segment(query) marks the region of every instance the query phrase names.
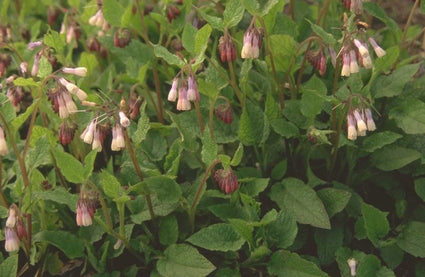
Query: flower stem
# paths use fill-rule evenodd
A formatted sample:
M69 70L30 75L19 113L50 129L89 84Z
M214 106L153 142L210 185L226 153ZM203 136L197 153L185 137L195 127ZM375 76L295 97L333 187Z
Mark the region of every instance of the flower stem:
M417 7L419 6L420 0L416 0L410 11L409 16L405 25L404 28L401 41L401 45L403 45L404 41L405 41L408 29L410 27L411 23L411 22L413 18L414 13Z
M228 61L228 62L230 74L230 78L229 82L232 87L233 88L241 106L242 107L244 107L244 97L238 86L236 82L236 77L234 71L233 64L231 60Z
M126 142L126 148L129 154L132 161L133 165L140 180L141 181L145 180L139 164L136 157L133 147L128 135L127 130L125 130L124 134ZM154 219L155 215L154 214L152 203L150 195L146 193L145 196L146 201L151 219Z
M208 178L210 176L211 172L215 166L216 165L222 161L218 159L213 162L212 162L210 166L206 169L205 174L198 188L194 198L191 205L189 212L189 218L192 230L193 232L194 228L194 225L196 208L200 199L201 194Z
M200 107L198 102L196 100L194 103L196 111L197 116L201 131L202 136L203 135L205 127L204 126L203 120L202 117L200 110Z

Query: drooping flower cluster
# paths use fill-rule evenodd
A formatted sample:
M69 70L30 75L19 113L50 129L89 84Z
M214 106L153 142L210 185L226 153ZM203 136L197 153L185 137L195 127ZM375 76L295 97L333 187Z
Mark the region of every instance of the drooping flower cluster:
M21 212L18 207L13 203L9 208L8 218L7 219L4 234L5 232L5 250L8 252L13 252L19 250L20 240L27 236L27 232L22 216Z
M61 144L65 146L66 145L70 143L73 139L76 129L77 128L73 125L69 125L66 121L63 121L59 128L59 140Z
M376 126L370 108L364 108L360 109L349 110L347 114L347 138L351 140L356 140L358 136L365 136L367 131L372 131L376 130Z
M320 75L322 76L325 74L327 66L326 65L326 57L324 52L322 48L317 51L308 51L306 55L306 57L309 63L318 70Z
M191 108L191 102L197 102L200 100L200 96L197 83L195 76L191 70L186 81L183 76L182 71L180 71L173 80L171 88L168 95L168 101L175 102L177 99L177 110L181 111L190 110ZM179 75L181 76L179 81Z
M232 39L228 33L229 32L225 32L225 35L220 37L218 47L220 58L223 63L236 60L237 56L236 52L236 48L235 44Z
M88 226L92 225L92 220L96 211L97 201L97 199L87 193L84 188L83 188L80 193L79 198L77 202L76 209L76 222L78 226Z
M67 16L67 21L62 23L61 25L60 34L65 34L66 39L66 43L70 44L73 40L78 41L81 35L81 32L80 27L76 19L71 16Z
M167 13L168 21L171 22L180 14L180 10L179 9L176 5L172 4L169 4L167 7ZM178 5L182 5L183 3L183 1L179 0L175 0L177 1L173 1Z
M366 43L359 40L360 39L355 38L352 42L349 42L344 45L341 50L342 60L342 65L341 76L350 76L350 74L359 72L359 66L364 67L368 69L372 68L372 60ZM367 39L372 46L374 50L377 57L383 57L386 53L376 42L371 36Z
M215 115L222 121L227 124L231 124L233 120L233 110L231 104L228 99L222 96L219 97L223 99L227 102L218 105L215 109Z
M102 28L102 31L105 31L110 28L110 26L106 20L105 20L102 9L102 0L98 0L97 2L98 8L97 12L91 17L90 18L88 22L90 25L97 26Z
M236 190L239 186L237 176L230 167L226 169L219 169L215 172L214 177L214 178L221 190L225 192L227 194L231 193Z
M248 28L245 33L243 39L243 44L241 54L241 58L245 59L248 58L258 58L259 56L259 51L261 47L262 43L262 33L260 29L256 27L254 27L254 18L253 20Z

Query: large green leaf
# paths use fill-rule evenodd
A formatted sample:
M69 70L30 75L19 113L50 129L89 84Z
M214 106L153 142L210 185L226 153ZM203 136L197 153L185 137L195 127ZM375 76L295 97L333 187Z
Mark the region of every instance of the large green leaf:
M229 28L230 28L237 25L241 20L243 16L244 12L244 8L241 2L241 0L231 0L227 2L225 10L223 14L224 21L228 29Z
M183 60L181 60L178 56L171 53L164 47L159 45L155 45L154 48L154 53L156 57L161 58L169 64L172 65L182 66L185 64Z
M298 254L283 250L281 250L274 253L271 258L268 264L268 273L271 275L281 277L295 276L298 277L325 277L329 275L319 269L316 264L300 257Z
M158 271L162 276L173 277L179 277L183 276L188 277L200 277L205 276L212 272L215 268L215 266L197 251L197 249L189 245L183 244L173 244L168 247L164 252L165 258L158 260L156 267Z
M415 191L420 198L425 202L425 178L419 178L414 181L415 187Z
M102 185L103 190L107 196L113 199L119 197L119 192L121 185L114 175L105 170L103 170L100 175L101 175Z
M102 8L103 14L107 22L111 25L115 27L121 27L121 22L122 14L123 16L125 10L121 4L116 0L103 0L103 3Z
M248 101L247 100L246 106L242 113L240 120L239 125L238 135L241 142L245 145L252 145L256 143L264 142L267 138L270 132L269 123L266 117L263 112L259 107Z
M55 246L61 250L67 257L71 259L81 257L84 255L84 246L83 241L78 238L70 233L64 231L56 230L54 231L43 231L36 234L33 238L34 242L46 242Z
M367 151L368 152L373 152L377 149L384 147L386 145L391 144L396 141L402 137L402 135L389 131L382 131L384 132L375 133L369 136L369 134L363 141L363 150Z
M176 243L178 239L179 232L178 227L178 223L176 217L172 215L169 215L169 216L162 218L159 229L159 233L158 234L160 243L163 245L170 245Z
M217 145L211 137L209 128L207 127L204 131L202 141L202 149L201 153L202 161L206 164L204 165L208 166L211 164L217 159L217 155L218 147Z
M178 202L182 194L180 186L172 179L168 177L164 176L155 176L146 178L144 182L146 183L149 190L153 193L157 195L159 201L165 203L174 203Z
M182 37L182 44L183 46L189 53L194 54L195 48L195 39L197 31L197 29L190 23L186 23L186 24L183 30Z
M397 100L391 108L389 112L389 118L394 119L398 127L408 134L425 134L425 103L417 99L409 98L401 101Z
M396 146L390 145L383 148L379 149L372 154L371 159L372 163L378 168L385 171L389 171L399 169L412 162L418 159L422 156L421 153L415 150L407 148Z
M334 227L330 230L319 229L315 230L314 235L315 240L317 247L318 258L319 258L321 264L325 265L329 265L331 263L335 260L335 254L338 249L343 245L344 231L341 226L336 226L338 227Z
M377 78L373 84L371 88L371 92L375 98L386 97L391 97L399 95L402 93L405 86L411 79L419 69L419 64L410 64L412 65L407 65L400 68L396 70L390 75L386 76L384 75Z
M315 74L311 79L302 86L302 91L301 108L301 112L304 116L308 118L312 118L317 115L321 112L323 103L325 102L325 98L327 91L327 89L325 85Z
M74 157L70 154L58 149L52 149L57 165L59 168L61 172L68 181L75 183L81 183L85 180L83 175L82 174L85 170L81 163Z
M397 238L397 245L402 249L408 253L416 257L425 258L425 247L424 249L425 241L425 223L417 221L411 221L404 226L401 234Z
M369 14L377 18L386 24L390 29L394 30L398 29L398 26L396 22L386 14L386 13L377 3L373 2L363 2L363 6L365 10Z
M281 209L287 211L294 216L299 223L305 224L309 224L313 226L326 229L330 229L330 223L328 215L322 202L314 190L299 179L291 178L286 178L280 183L274 184L271 190L270 198L278 204Z
M380 239L384 238L390 230L389 225L387 218L388 212L383 212L371 205L362 202L362 214L367 235L371 242L377 245Z
M223 223L215 224L202 229L187 239L191 243L198 246L209 250L222 251L235 251L240 249L245 242L245 240L236 232L234 230L231 225Z

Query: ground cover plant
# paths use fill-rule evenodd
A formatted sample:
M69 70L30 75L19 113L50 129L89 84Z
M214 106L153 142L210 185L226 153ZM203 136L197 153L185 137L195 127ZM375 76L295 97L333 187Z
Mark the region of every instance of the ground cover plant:
M425 276L425 91L424 62L425 50L424 1L407 1L390 6L393 1L329 0L233 0L219 1L59 0L19 1L3 0L0 10L0 207L2 251L0 257L0 276L283 276L287 277L356 276L360 277Z

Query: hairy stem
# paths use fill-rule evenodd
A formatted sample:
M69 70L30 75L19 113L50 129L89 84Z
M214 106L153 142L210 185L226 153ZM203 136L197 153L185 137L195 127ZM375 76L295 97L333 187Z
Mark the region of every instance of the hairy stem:
M199 103L196 100L194 103L197 116L201 132L202 136L203 135L205 127L203 122L202 115L201 115Z
M132 161L133 165L140 180L141 181L145 180L139 164L136 157L133 147L128 135L127 130L126 129L124 133L126 142L126 148L129 154ZM155 215L154 214L152 203L150 195L146 193L145 196L149 212L151 219L154 219Z
M228 62L230 74L230 78L229 82L235 92L241 106L242 107L244 107L245 101L244 97L237 84L232 61L230 59Z
M408 29L410 27L411 23L411 22L413 18L414 13L417 7L419 6L420 0L416 0L410 11L409 16L405 25L404 28L401 41L401 45L403 45L404 41L405 41Z

